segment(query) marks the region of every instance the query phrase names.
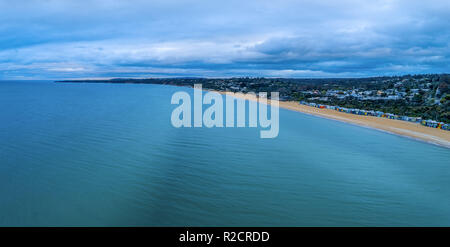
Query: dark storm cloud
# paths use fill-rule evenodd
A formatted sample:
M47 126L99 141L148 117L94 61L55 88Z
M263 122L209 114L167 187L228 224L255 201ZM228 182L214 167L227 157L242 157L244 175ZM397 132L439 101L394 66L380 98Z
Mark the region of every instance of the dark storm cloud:
M450 16L450 4L446 1L323 1L181 1L0 1L0 78L53 78L134 76L139 77L170 76L272 76L295 77L337 77L449 72L450 56Z

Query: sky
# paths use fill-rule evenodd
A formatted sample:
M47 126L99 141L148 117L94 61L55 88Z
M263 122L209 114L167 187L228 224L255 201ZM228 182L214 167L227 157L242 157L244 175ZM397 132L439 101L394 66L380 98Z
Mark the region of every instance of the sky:
M73 78L154 77L287 77L298 78L357 77L450 72L450 1L382 0L355 1L351 0L270 1L260 0L149 0L145 1L83 0L0 0L0 79L69 79Z

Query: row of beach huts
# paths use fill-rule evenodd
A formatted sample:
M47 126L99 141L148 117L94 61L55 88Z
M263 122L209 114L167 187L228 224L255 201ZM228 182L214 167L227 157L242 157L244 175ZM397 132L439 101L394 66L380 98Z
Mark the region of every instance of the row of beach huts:
M439 122L432 120L425 120L420 117L399 116L399 115L389 113L385 113L380 111L365 110L349 108L312 103L310 102L300 101L300 104L318 108L335 110L341 112L358 115L372 116L399 120L411 122L420 123L420 124L428 127L437 128L450 131L450 125L443 122Z

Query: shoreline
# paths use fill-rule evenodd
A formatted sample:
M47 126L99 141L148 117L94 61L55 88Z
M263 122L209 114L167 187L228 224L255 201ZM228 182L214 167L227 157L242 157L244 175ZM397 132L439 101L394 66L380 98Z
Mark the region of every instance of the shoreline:
M381 118L373 116L355 115L328 109L323 109L299 104L297 101L278 101L279 107L282 108L306 114L343 122L358 125L358 126L370 128L389 133L436 145L448 148L450 148L450 131L423 126L417 123L385 118ZM257 97L253 97L249 95L245 95L241 93L236 93L232 96L247 100L257 101ZM216 92L224 95L228 92L212 90L205 90ZM269 98L268 103L270 104L271 100Z
M450 149L450 131L423 126L417 123L379 117L350 114L330 109L323 109L300 104L296 101L278 101L280 108L298 112L305 114L355 125L362 127L373 129L387 133L392 134L435 145ZM242 93L234 93L233 97L239 98L247 100L257 101L258 98L250 95L246 95ZM215 92L226 96L227 91L221 91L203 88L202 90L208 92ZM187 87L184 85L170 85L168 86ZM272 101L268 98L268 105ZM110 82L98 82L101 83L112 83Z

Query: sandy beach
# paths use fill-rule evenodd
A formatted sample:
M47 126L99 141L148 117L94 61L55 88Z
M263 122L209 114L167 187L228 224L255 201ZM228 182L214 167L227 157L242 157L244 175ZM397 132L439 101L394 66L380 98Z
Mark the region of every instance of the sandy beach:
M322 109L299 104L297 101L278 101L279 107L295 111L331 119L341 121L366 127L378 129L386 132L403 136L450 148L450 131L423 126L417 123L408 122L404 121L370 116L357 115L340 112L329 109ZM233 96L249 100L257 100L257 98L250 95L245 95L241 93L237 93ZM218 93L224 94L227 92L219 92Z

